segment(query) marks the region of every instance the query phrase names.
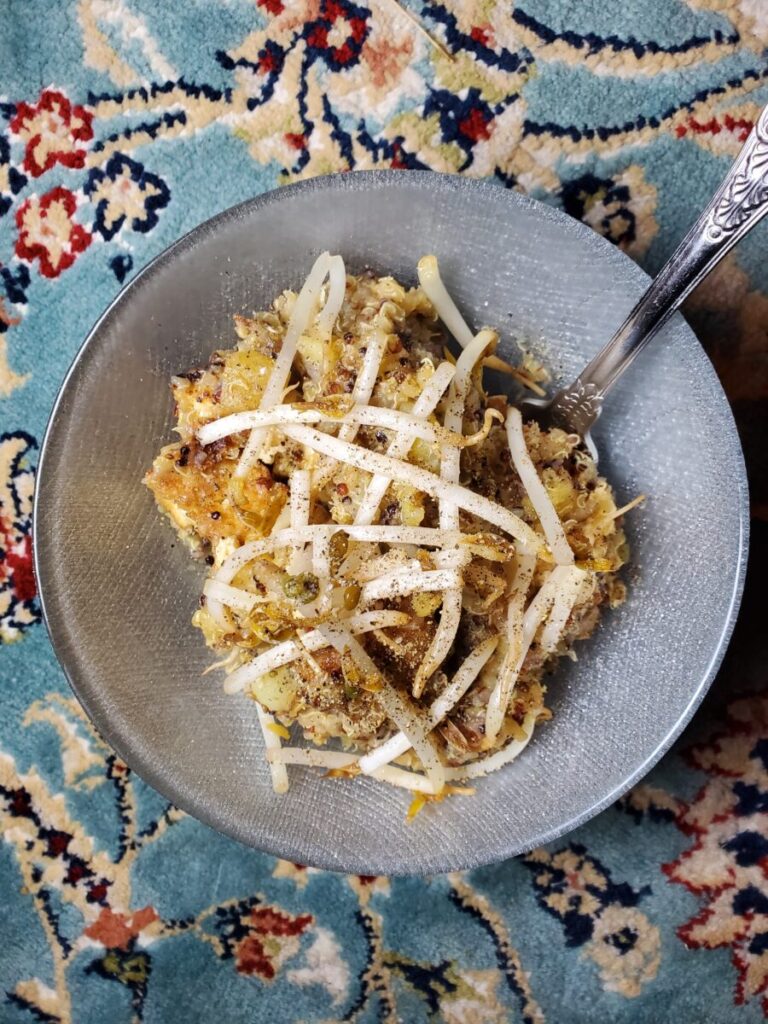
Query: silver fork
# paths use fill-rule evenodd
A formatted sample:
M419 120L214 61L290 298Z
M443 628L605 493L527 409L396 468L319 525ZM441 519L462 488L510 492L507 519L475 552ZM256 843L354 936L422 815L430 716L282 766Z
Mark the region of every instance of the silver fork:
M523 417L539 421L544 427L557 426L579 435L596 459L597 453L589 431L601 412L604 399L609 390L690 293L730 250L768 211L768 109L766 105L736 160L708 205L610 341L590 362L571 385L560 390L550 399L526 399L520 404Z

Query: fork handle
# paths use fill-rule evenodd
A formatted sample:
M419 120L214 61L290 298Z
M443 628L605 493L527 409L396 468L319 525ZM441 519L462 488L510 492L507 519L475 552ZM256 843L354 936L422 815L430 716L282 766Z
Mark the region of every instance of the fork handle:
M768 105L762 111L737 158L713 198L610 341L590 362L570 387L564 389L554 398L553 405L584 434L599 414L604 396L639 353L678 308L688 295L730 250L768 211Z

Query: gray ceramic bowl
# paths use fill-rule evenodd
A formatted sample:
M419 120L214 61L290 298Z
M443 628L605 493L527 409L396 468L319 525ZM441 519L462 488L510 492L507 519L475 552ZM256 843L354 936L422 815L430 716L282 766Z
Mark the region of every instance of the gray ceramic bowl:
M558 383L570 378L610 335L647 284L647 277L626 256L578 222L495 185L423 172L366 172L316 179L261 196L202 224L153 262L125 289L88 336L61 390L42 449L35 519L37 570L49 632L72 686L101 733L142 777L185 810L232 837L283 857L331 869L364 873L434 873L500 860L560 836L611 803L651 767L682 729L704 694L722 657L740 598L746 550L747 500L743 461L731 413L709 361L683 319L675 317L613 395L595 434L605 470L623 500L643 491L651 498L630 520L634 570L629 599L550 683L554 721L541 729L519 762L479 783L475 797L450 799L405 824L406 795L368 780L345 783L295 768L289 795L273 796L254 709L245 699L223 695L216 676L200 676L211 656L190 623L203 575L162 520L141 480L157 449L172 437L168 377L197 364L232 339L232 314L264 307L285 286L297 287L320 249L341 252L353 272L368 266L413 282L419 256L436 252L447 284L473 325L498 325L505 353L518 335L546 357Z

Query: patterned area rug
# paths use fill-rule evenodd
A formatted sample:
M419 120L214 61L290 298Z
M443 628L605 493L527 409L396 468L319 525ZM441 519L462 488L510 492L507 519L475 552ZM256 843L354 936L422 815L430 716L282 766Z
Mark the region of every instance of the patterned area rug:
M234 202L290 180L349 167L429 168L487 178L553 203L603 233L653 272L714 188L768 97L768 7L760 0L448 0L411 4L437 46L390 0L62 0L57 4L6 0L0 6L0 757L0 1021L86 1024L309 1021L408 1022L750 1022L768 1018L768 693L764 689L761 568L765 567L766 528L756 521L752 573L741 623L717 684L685 738L641 786L579 832L516 860L467 874L423 879L343 877L275 860L228 841L163 803L94 734L63 680L39 620L30 552L30 510L38 445L57 389L86 330L127 279L180 234ZM768 278L765 230L755 232L690 301L687 312L715 362L736 409L748 455L756 518L768 515L765 433L768 390Z

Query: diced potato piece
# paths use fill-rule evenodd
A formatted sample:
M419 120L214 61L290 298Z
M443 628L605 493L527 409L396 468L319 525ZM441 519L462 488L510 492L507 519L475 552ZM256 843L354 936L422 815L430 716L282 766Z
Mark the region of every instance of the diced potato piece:
M254 682L251 687L251 695L270 711L277 713L288 713L295 699L297 688L295 677L290 667L285 666L267 673Z

